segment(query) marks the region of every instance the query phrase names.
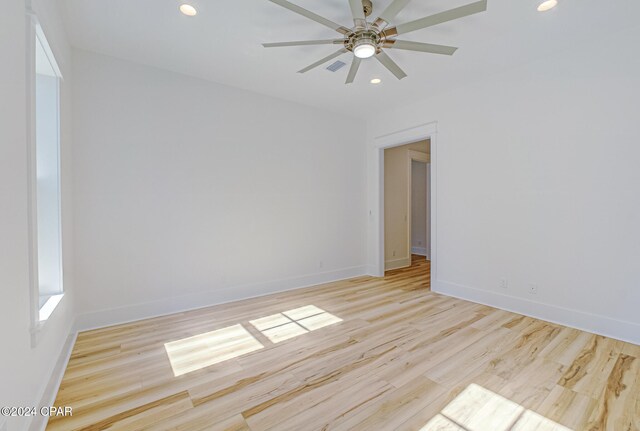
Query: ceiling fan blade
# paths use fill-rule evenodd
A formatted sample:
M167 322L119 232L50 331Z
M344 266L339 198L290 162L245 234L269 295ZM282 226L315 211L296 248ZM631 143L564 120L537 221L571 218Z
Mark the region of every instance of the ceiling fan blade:
M391 3L387 7L375 21L374 24L381 28L385 23L390 23L403 8L408 4L410 0L395 0Z
M346 48L341 48L341 49L333 53L314 63L297 72L300 73L305 73L310 70L325 63L330 60L346 52L347 52Z
M385 30L384 33L386 37L407 33L439 24L457 19L485 11L487 8L487 0L480 0L480 1L446 11L406 23L395 26Z
M349 0L350 5L353 18L356 26L362 26L362 27L366 26L366 18L364 13L364 9L363 5L362 0Z
M301 15L335 30L343 34L347 34L350 30L328 19L314 13L308 10L296 5L286 0L268 0Z
M416 51L429 53L447 55L453 55L458 48L449 46L424 43L410 41L396 40L391 39L385 41L383 46L386 48L400 49L405 50Z
M354 56L348 75L345 84L349 84L353 82L359 68L361 62L360 58Z
M262 43L263 47L267 48L274 47L303 46L308 45L337 44L343 44L345 40L341 39L329 39L327 40L320 40L298 41L287 42L269 43Z
M407 76L405 72L383 51L382 51L375 56L378 61L383 65L400 80Z

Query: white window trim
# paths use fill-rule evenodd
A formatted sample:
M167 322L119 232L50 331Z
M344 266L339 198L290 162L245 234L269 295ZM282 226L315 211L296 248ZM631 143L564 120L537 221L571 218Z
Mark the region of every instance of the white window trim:
M27 171L28 199L29 257L30 317L30 323L31 346L35 347L39 342L46 324L64 298L64 292L58 295L51 296L41 308L40 305L40 289L38 277L38 247L37 224L37 192L36 169L36 90L35 86L36 76L35 48L36 40L40 42L61 84L63 78L61 72L35 13L31 9L26 9L26 41L27 51L26 55L27 95L27 149L28 167ZM58 127L58 141L60 144L60 127ZM62 274L62 255L61 253L60 274ZM60 98L60 84L58 86L58 98ZM47 318L41 321L41 310L43 311L42 316ZM62 221L59 228L61 237ZM59 207L61 212L61 201Z

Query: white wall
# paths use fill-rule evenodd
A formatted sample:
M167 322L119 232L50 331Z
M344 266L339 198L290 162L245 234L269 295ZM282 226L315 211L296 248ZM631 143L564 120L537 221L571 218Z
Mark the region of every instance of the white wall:
M364 273L366 196L365 123L296 104L88 52L76 51L74 55L75 164L77 279L83 290L78 293L82 327L101 325L241 298Z
M0 70L0 214L0 334L3 349L0 354L0 406L37 406L50 403L51 389L45 393L58 360L64 352L73 321L73 280L69 269L73 263L72 242L70 231L72 201L69 186L71 171L68 166L71 144L70 133L69 88L71 82L70 51L53 2L34 2L35 9L65 77L65 82L61 88L62 110L62 166L66 171L62 178L64 263L66 295L41 332L37 346L31 348L30 323L29 246L27 183L27 79L25 71L27 48L26 44L27 26L24 1L4 2L0 20L0 56L2 63ZM28 418L8 418L8 431L27 429L30 422Z
M395 111L387 111L369 122L369 160L374 160L374 138L436 120L438 129L436 170L437 196L437 278L434 287L437 291L511 309L640 343L640 230L637 223L640 218L640 176L637 119L640 108L640 56L634 55L640 36L639 26L535 63ZM377 166L369 163L370 207L375 210L378 186ZM371 217L369 264L376 268L376 218ZM528 294L530 282L538 285L538 295ZM508 278L508 289L500 288L500 278Z
M427 247L427 164L413 160L411 168L411 173L412 177L411 182L411 212L411 240L412 252L426 253Z

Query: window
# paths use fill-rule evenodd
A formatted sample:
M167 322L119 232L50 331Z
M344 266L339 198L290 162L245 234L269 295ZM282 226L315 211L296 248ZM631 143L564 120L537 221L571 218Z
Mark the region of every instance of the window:
M60 168L60 98L59 94L61 77L55 59L40 27L36 25L35 34L35 80L33 84L35 105L32 111L35 116L32 129L35 137L35 144L32 154L32 171L35 170L35 177L32 173L32 191L35 191L35 200L32 196L32 222L34 226L35 248L33 252L34 272L34 283L37 287L37 324L47 320L63 297L61 229Z

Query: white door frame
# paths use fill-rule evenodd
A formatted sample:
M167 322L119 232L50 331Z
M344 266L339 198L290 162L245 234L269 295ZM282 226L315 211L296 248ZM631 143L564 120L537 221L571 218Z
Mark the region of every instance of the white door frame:
M437 232L436 228L437 218L437 123L433 122L386 134L373 139L373 168L372 194L374 201L372 206L374 226L372 242L373 261L370 275L381 277L384 276L385 261L384 248L384 150L426 139L430 139L430 165L431 169L430 200L430 207L431 237L429 254L431 258L431 286L437 279L436 275L437 267Z
M426 199L427 208L426 206L426 213L429 215L425 221L426 225L426 246L427 254L426 258L431 261L431 222L430 218L431 204L431 192L430 188L431 182L431 158L426 165L426 182L427 180L426 189L427 194Z

